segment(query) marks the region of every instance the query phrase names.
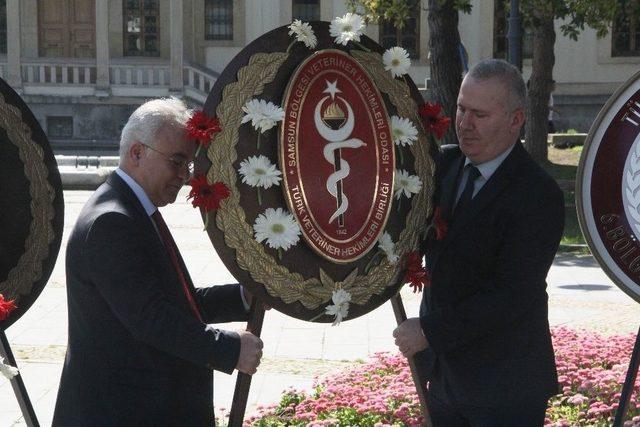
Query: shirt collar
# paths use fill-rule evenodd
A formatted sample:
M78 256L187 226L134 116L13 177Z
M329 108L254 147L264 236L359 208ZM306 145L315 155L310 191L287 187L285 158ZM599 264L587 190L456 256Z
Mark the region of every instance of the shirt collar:
M115 171L125 182L131 189L139 200L148 216L151 216L157 209L144 190L134 179L121 169L117 168Z
M482 177L487 181L488 181L502 163L511 152L515 144L510 145L506 150L495 158L489 161L480 164L474 165L479 171ZM465 167L469 164L471 164L470 158L465 158Z

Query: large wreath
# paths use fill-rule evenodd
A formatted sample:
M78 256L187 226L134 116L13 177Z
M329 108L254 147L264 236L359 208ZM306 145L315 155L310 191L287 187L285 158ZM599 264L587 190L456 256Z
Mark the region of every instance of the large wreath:
M245 48L223 73L208 99L204 109L219 119L221 130L207 149L206 156L209 162L206 172L208 182L223 182L230 190L231 196L222 203L215 216L215 227L209 223L208 231L219 252L232 249L234 256L221 256L230 270L242 281L249 277L258 288L263 287L272 302L280 300L286 304L301 304L303 308L288 310L288 314L314 321L321 307L328 303L336 290L342 289L350 294L351 302L361 308L355 310L357 315L366 313L397 291L406 266L407 254L416 250L432 209L435 142L424 132L416 98L420 95L408 76L396 78L384 68L380 45L364 36L361 43L351 43L343 50L349 53L372 78L387 104L387 109L417 125L418 137L414 144L395 148L408 150L404 167L415 172L423 183L421 190L405 206L392 209L402 227L395 230L395 250L401 261L393 263L386 257L375 257L375 250L368 254L360 262L340 267L328 266L318 258L315 274L309 274L309 262L299 262L305 265L305 275L300 271L296 262L281 262L275 252L254 239L253 223L257 212L248 212L242 201L242 193L246 191L238 176L238 150L246 144L256 145L247 140L242 107L251 99L262 97L280 103L283 90L273 88L288 80L296 66L314 52L300 43L289 50L291 40L284 26L263 36ZM327 23L312 23L319 39L318 50L338 47L330 36ZM268 189L277 206L286 206L280 188ZM276 146L277 133L273 131L267 143L263 134L262 146ZM277 159L272 150L270 157L275 164Z

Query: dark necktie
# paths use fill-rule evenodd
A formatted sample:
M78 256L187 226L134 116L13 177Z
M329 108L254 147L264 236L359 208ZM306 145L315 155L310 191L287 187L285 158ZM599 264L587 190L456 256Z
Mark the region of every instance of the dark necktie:
M471 163L464 167L467 169L467 179L462 193L455 207L454 214L453 216L455 217L465 210L469 205L473 197L474 187L475 181L480 175L480 173L476 166L475 168Z
M162 216L157 209L151 216L155 223L164 245L168 253L173 264L179 279L182 285L185 296L192 310L197 318L203 323L203 319L197 306L183 270L178 258L178 249Z

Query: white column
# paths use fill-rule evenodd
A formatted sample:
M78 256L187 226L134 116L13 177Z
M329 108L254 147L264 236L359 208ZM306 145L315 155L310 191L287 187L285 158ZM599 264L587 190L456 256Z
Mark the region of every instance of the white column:
M183 86L183 41L184 37L183 30L183 0L170 0L170 87L170 92L182 92Z
M95 18L96 27L96 89L101 92L106 90L110 87L109 72L109 35L108 31L109 13L108 6L109 2L104 0L95 0L95 7L96 19Z
M6 4L7 12L7 68L5 76L8 84L14 88L20 88L22 85L21 70L21 63L20 65L21 55L20 28L20 0L7 0Z

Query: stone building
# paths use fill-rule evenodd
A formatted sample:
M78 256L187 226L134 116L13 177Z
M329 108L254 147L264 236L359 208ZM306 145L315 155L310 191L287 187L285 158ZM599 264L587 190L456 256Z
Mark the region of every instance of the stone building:
M306 20L329 20L346 12L345 1L338 0L1 0L0 5L0 76L19 92L29 105L44 129L57 152L114 152L123 123L134 108L148 98L172 95L182 97L195 106L203 103L216 78L230 60L248 43L271 29L290 23L295 18ZM554 76L557 83L555 102L562 115L556 120L560 129L573 127L585 131L599 109L618 86L636 72L640 63L640 28L635 19L622 16L606 38L597 39L595 32L587 28L576 42L558 35ZM472 0L472 14L460 14L460 34L470 65L486 57L504 57L506 49L506 20L502 2ZM418 86L427 87L429 74L427 44L428 40L426 1L421 6L402 32L402 44L411 53L413 65L410 74ZM368 25L366 34L386 46L397 45L397 30L390 25ZM523 71L526 78L530 72L530 40L525 36L524 46L525 58Z

